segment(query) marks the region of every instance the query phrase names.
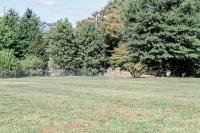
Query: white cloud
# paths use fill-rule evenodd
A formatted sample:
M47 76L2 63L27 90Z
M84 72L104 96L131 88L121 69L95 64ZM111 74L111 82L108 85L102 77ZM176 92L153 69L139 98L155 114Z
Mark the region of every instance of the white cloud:
M58 4L58 1L56 0L33 0L34 3L47 5L50 6L52 6Z

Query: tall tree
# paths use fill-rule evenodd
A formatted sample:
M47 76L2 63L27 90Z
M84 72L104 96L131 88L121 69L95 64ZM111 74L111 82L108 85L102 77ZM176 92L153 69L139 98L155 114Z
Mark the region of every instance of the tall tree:
M100 14L100 26L102 30L106 33L106 44L108 44L107 53L108 56L112 56L111 55L116 47L118 47L119 43L121 39L121 35L123 28L124 30L123 16L123 12L124 4L126 0L111 0L113 1L109 1L109 3L101 10Z
M103 30L105 32L111 36L112 37L119 38L121 32L124 26L123 19L123 11L125 0L112 0L111 2L110 0L106 7L102 10L101 9L101 14L100 18L102 22L101 27Z
M40 29L41 23L39 17L36 16L31 9L27 9L26 11L20 20L19 28L18 32L19 44L17 47L18 50L17 57L22 58L23 58L27 55L26 54L32 53L37 54L39 52L43 54L44 51L41 52L40 50L44 47L40 45L44 45L43 42L42 38L43 36L42 30ZM40 49L38 50L39 47ZM41 46L42 48L40 48ZM43 50L45 50L44 48Z
M96 19L96 14L94 13L89 17L77 23L77 27L78 27L85 24L97 24L100 29L104 32L105 36L105 42L107 45L106 51L106 55L110 57L114 50L118 45L121 39L121 33L124 27L123 18L123 12L124 4L126 0L112 0L108 2L108 3L98 14L98 22Z
M17 37L17 29L19 25L19 16L17 12L15 10L11 9L10 10L9 9L1 19L0 22L1 20L0 27L0 49L10 49L14 50L14 54L16 51L16 46L18 42Z
M49 49L50 57L54 62L54 63L58 65L62 68L68 70L73 70L77 67L76 64L75 58L76 54L76 50L77 50L74 42L72 41L74 40L73 29L71 24L66 18L65 20L61 20L56 23L54 27L50 29L48 37L49 39Z
M124 43L129 46L129 50L132 51L131 56L139 62L141 61L156 69L163 73L165 70L170 69L172 70L174 75L180 76L184 73L189 76L195 74L195 70L199 63L200 51L200 2L195 0L132 0L128 0L125 10L125 23L126 27L125 40L128 40Z
M102 67L103 69L106 62L107 59L106 58L105 49L106 51L107 46L105 43L105 37L102 31L93 24L87 24L87 22L84 26L84 24L77 28L76 41L76 43L79 47L78 53L79 57L79 60L83 69L95 72L100 70Z

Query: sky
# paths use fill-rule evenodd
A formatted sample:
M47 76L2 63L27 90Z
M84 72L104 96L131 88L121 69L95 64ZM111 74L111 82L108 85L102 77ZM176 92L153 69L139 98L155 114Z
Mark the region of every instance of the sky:
M27 8L31 8L39 17L40 15L41 20L49 23L54 22L62 18L68 18L70 22L71 22L74 26L76 22L81 20L90 16L90 14L103 8L108 2L108 0L0 0L0 16L2 16L5 10L12 8L16 10L21 16Z

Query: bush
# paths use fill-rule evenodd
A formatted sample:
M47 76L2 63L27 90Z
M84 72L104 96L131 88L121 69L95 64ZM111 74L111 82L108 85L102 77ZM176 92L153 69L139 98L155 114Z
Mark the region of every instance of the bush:
M115 68L119 67L122 71L123 70L130 72L130 74L131 74L133 78L138 78L144 73L145 73L147 67L143 63L132 60L131 56L130 56L128 51L125 46L121 45L119 47L115 49L113 54L111 58L110 57L110 62L113 67Z
M21 63L23 70L35 70L42 69L44 67L44 63L42 59L34 55L27 55L25 59L21 61Z
M132 76L132 77L136 78L140 78L142 74L144 74L145 73L147 68L146 65L143 64L139 62L140 63L133 63L129 62L129 63L124 64L122 68L123 68L123 70L129 71Z
M0 53L0 71L10 71L17 70L21 69L20 61L14 56L13 51L7 50L1 50Z

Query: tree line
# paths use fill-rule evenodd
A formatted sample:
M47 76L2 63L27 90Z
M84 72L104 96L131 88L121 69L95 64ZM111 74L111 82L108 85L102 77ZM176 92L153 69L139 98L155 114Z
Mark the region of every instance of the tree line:
M43 24L40 19L31 9L27 9L23 16L19 16L15 10L11 9L6 12L0 19L0 71L38 69L47 69L49 64L57 68L61 68L67 70L74 70L79 69L88 70L94 72L98 72L108 67L121 68L121 70L126 70L130 72L133 77L139 77L144 73L149 71L153 72L156 76L164 76L166 71L170 70L173 76L200 76L200 2L195 0L115 0L109 2L107 6L100 11L99 22L96 24L94 15L77 23L77 27L73 28L71 23L66 19L59 20L55 23L47 30L43 29Z
M0 20L0 70L3 71L26 70L48 69L48 64L52 64L52 67L68 70L72 70L81 69L90 71L95 73L101 70L104 66L106 59L105 50L107 46L105 42L105 37L103 32L92 23L83 25L76 28L73 28L71 23L67 19L63 19L58 21L51 26L48 30L44 29L44 23L42 23L40 19L31 9L27 9L23 16L20 17L16 11L10 8Z

